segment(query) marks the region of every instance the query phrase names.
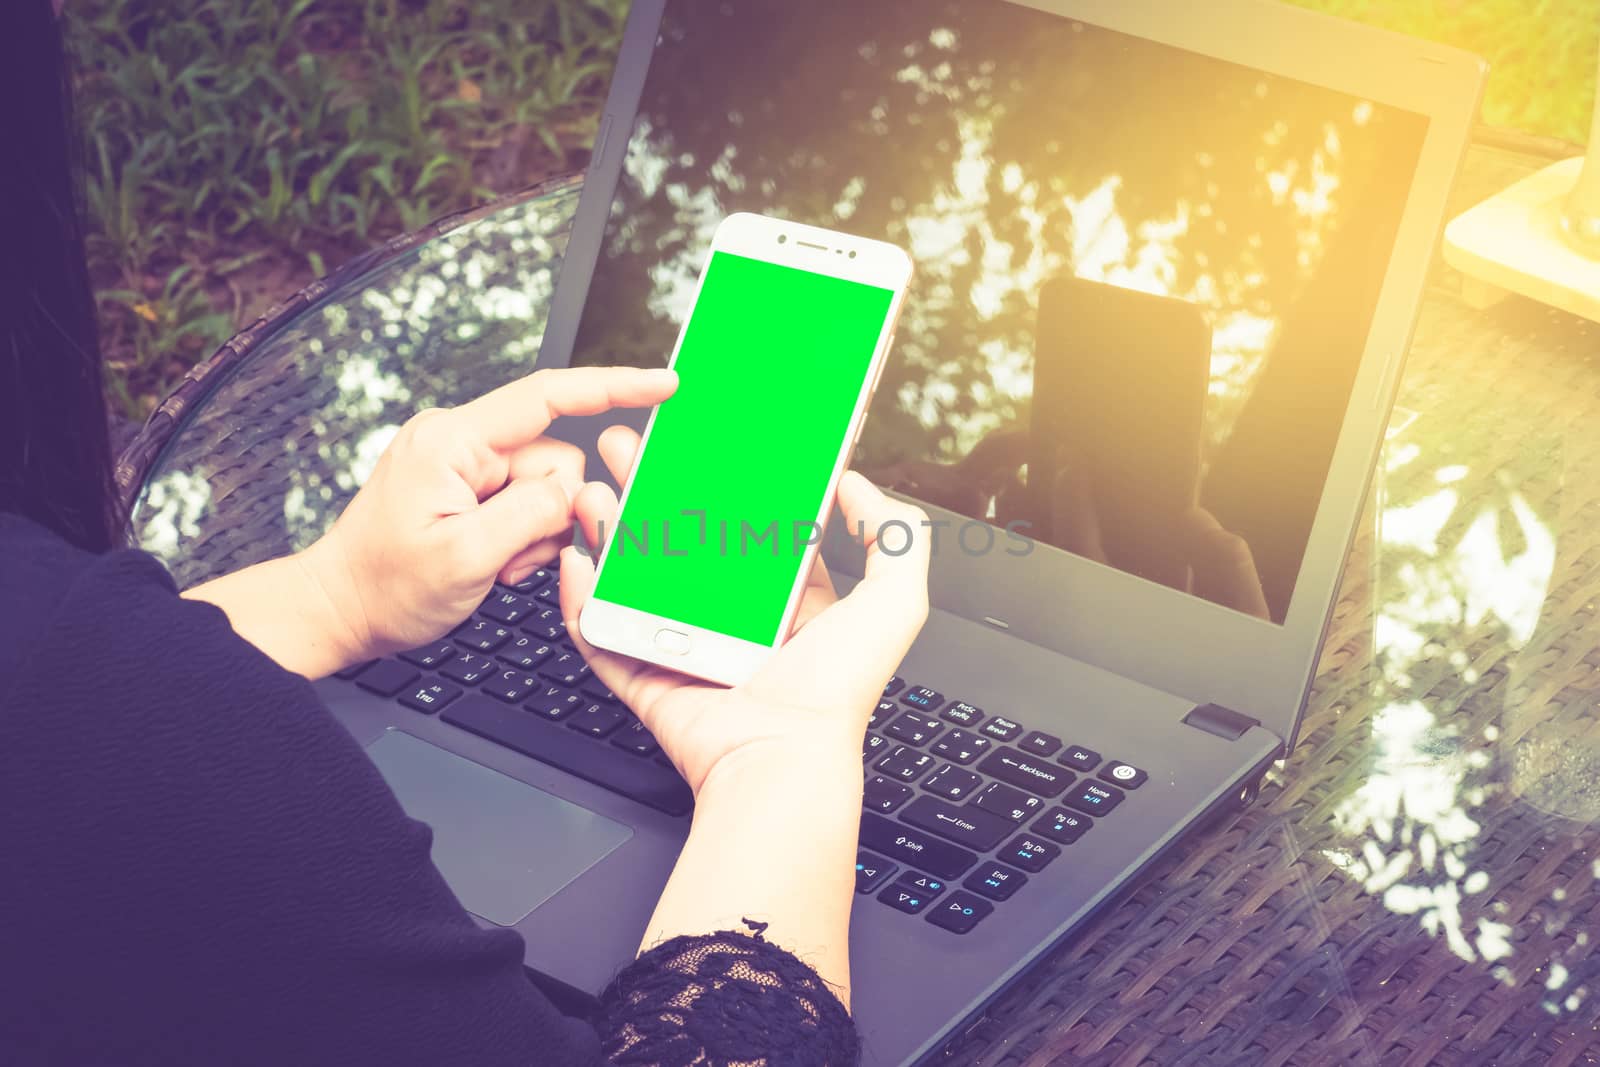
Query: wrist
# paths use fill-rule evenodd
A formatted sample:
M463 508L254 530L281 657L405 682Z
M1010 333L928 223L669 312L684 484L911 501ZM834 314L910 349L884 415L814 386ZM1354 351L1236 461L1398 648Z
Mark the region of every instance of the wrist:
M865 779L858 739L808 736L802 739L782 736L751 741L721 756L707 773L696 793L697 803L707 796L749 797L753 794L792 788L800 789L807 802L836 800L858 809Z
M346 554L331 530L307 548L289 557L303 582L327 640L345 667L362 662L391 650L379 647Z

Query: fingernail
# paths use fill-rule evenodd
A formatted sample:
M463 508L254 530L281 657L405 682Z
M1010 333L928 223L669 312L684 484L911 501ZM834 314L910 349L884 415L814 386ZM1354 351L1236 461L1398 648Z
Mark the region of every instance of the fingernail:
M584 481L580 478L565 472L560 472L555 475L557 481L565 493L569 502L575 501L576 497L583 487Z

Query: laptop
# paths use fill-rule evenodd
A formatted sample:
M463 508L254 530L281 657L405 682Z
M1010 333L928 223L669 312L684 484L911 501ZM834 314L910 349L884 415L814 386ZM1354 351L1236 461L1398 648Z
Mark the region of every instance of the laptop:
M1273 3L959 0L874 5L851 0L635 0L543 342L539 365L665 362L717 221L734 210L775 214L902 244L919 268L857 455L856 468L924 506L936 524L929 622L876 709L863 748L867 779L851 936L854 1013L869 1065L927 1063L982 1020L986 1007L1190 832L1250 801L1265 770L1292 751L1319 648L1375 462L1445 208L1477 107L1484 67L1465 54ZM320 684L329 705L368 750L410 813L435 828L434 858L470 912L525 935L528 967L557 997L581 1003L630 961L688 828L691 796L642 726L595 680L567 642L550 573L492 593L452 636ZM824 555L841 585L860 574L860 548L832 529ZM561 434L592 451L605 419L565 421Z

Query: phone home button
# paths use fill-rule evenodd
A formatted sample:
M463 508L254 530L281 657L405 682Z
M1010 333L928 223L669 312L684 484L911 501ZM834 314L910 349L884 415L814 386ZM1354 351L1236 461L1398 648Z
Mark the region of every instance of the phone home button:
M690 650L691 643L687 634L673 630L664 628L657 631L654 637L655 647L662 652L670 655L679 656L687 654Z

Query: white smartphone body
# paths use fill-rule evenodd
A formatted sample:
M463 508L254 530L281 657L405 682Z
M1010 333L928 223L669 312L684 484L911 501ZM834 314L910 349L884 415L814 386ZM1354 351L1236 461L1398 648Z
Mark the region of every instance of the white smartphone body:
M719 225L669 364L679 373L679 391L653 412L598 563L595 591L577 621L583 638L593 645L721 684L736 685L750 678L789 635L842 477L885 364L912 271L910 256L894 245L754 214L731 214Z

